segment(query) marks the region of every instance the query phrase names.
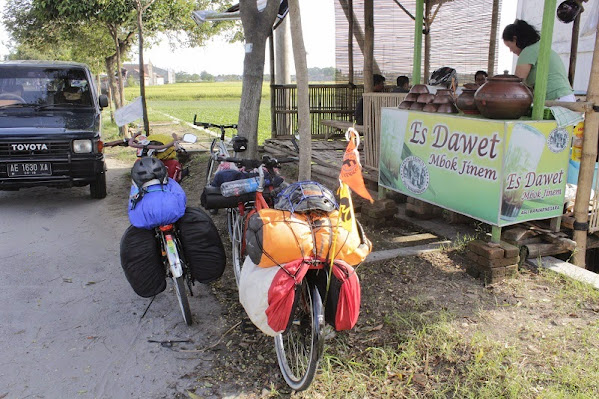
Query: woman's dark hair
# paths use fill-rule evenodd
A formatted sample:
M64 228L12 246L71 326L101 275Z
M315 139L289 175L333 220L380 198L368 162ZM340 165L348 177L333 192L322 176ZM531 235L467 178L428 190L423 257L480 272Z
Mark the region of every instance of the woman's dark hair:
M516 19L514 23L506 26L503 32L502 36L503 40L508 41L512 41L515 36L516 38L516 44L518 48L523 49L539 41L540 37L539 32L532 26L523 20Z

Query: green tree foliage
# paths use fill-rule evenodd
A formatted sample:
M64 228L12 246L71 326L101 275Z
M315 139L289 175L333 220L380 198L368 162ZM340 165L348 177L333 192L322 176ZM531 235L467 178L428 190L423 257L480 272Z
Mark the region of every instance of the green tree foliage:
M202 81L213 82L214 80L214 76L206 71L202 71L200 75L200 77Z

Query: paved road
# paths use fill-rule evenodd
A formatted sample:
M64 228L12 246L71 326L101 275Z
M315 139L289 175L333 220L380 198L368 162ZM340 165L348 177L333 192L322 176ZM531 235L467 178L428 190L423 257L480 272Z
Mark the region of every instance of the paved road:
M209 345L217 340L222 332L219 306L207 287L196 285L194 297L190 301L196 324L188 328L183 322L170 284L165 292L157 296L144 318L140 318L150 301L136 296L124 277L119 260L119 239L128 224L125 208L128 183L124 175L129 165L109 162L109 197L103 200L91 200L87 187L63 190L42 188L0 193L0 245L2 277L0 283L0 398L171 398L198 383L185 375L195 371L201 374L210 367L211 356L206 353L186 353L170 350L147 340L192 339L194 344L182 344L172 349L192 349Z

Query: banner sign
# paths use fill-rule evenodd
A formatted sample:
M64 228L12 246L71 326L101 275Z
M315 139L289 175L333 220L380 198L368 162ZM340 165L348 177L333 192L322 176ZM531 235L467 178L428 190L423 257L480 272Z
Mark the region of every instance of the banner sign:
M561 216L565 191L571 129L558 128L555 121L496 120L402 110L395 108L382 108L379 171L379 185L496 226L504 226L529 220L544 219Z

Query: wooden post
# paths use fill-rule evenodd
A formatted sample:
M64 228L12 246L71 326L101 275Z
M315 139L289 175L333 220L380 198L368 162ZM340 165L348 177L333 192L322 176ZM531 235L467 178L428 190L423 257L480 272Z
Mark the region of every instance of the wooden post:
M364 52L364 92L373 92L373 76L374 32L373 0L364 0L364 23L365 29Z
M432 23L431 18L431 0L426 0L425 5L425 18L427 31L424 35L424 50L425 48L424 55L424 75L425 84L428 79L430 75L430 60L431 40L430 31Z
M353 0L348 0L349 11L348 26L349 24L348 39L348 81L350 85L354 85L354 64L353 53L354 19L353 4ZM351 89L350 92L349 90L351 99Z
M544 106L546 95L549 67L549 61L551 50L553 28L556 11L556 0L545 0L544 6L542 26L540 36L540 46L537 64L537 68L534 92L532 118L534 120L543 120Z
M271 122L271 138L275 139L277 135L276 128L276 114L275 107L276 105L275 92L273 87L275 78L275 65L274 42L274 38L272 32L269 38L269 49L270 71L270 84ZM293 131L288 133L293 134Z
M595 110L590 110L586 113L585 122L583 144L577 192L574 209L574 215L575 219L574 226L573 238L577 245L577 248L573 256L573 263L581 267L585 267L585 258L587 246L588 218L588 208L591 194L591 190L597 153L597 146L599 131L599 113ZM587 95L587 101L593 102L595 109L599 106L599 28L596 33L595 45Z
M575 19L573 23L572 32L571 47L569 64L568 77L571 86L573 87L574 85L575 72L576 68L577 53L579 37L579 32L580 20L581 14L579 13Z
M497 44L497 29L499 13L499 0L493 0L491 26L490 37L487 72L489 76L493 76L495 73L494 69L495 67L495 55Z
M423 16L424 0L416 0L415 26L414 37L414 46L413 65L412 84L421 84L421 72L422 50L422 36Z

